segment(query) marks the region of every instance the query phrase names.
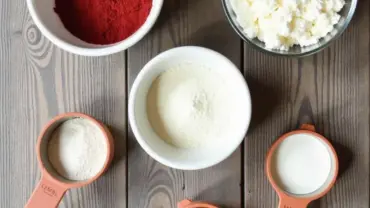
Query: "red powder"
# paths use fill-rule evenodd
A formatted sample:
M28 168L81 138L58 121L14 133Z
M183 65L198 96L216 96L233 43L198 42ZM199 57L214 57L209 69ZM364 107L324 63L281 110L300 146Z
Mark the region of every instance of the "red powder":
M55 11L59 16L65 27L67 29L75 36L86 42L96 44L110 44L118 42L125 39L137 31L146 20L152 6L152 0L55 0Z

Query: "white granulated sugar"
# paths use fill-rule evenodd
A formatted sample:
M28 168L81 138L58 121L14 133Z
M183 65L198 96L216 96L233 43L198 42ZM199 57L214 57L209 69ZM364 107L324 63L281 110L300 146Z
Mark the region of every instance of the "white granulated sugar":
M280 187L287 192L294 194L309 194L319 189L327 180L331 171L331 157L328 148L318 139L314 136L309 134L296 134L288 137L278 146L274 153L274 161L272 164L275 171L275 176Z
M249 38L257 38L265 43L266 48L274 49L287 50L294 45L307 46L318 43L319 39L324 37L334 29L334 25L338 23L340 19L340 15L338 14L345 4L345 0L229 0L237 17L237 21Z
M227 139L231 132L237 132L239 127L232 124L240 119L240 115L238 115L238 102L237 93L230 90L233 83L229 78L218 71L193 63L182 63L163 72L153 83L148 93L147 100L147 112L149 121L158 136L168 143L181 148L192 148L209 144L222 138Z
M57 172L66 179L80 181L89 179L95 176L103 167L107 157L107 144L103 133L98 126L89 120L81 118L75 118L63 122L53 133L48 145L48 153L49 161Z

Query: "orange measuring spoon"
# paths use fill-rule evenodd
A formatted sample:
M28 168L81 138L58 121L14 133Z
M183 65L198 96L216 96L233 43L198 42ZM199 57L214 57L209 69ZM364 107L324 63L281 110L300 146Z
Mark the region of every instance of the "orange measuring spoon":
M178 208L219 208L215 206L204 202L193 202L190 200L186 199L178 203Z

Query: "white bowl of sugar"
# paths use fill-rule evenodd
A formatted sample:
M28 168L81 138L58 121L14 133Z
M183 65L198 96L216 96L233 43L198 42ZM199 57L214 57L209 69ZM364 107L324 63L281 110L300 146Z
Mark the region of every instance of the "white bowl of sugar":
M222 161L235 151L243 140L249 125L251 116L251 102L249 90L245 80L238 68L229 60L221 54L206 48L191 46L173 48L158 55L145 65L134 82L129 99L129 118L131 127L136 138L143 149L153 158L164 165L178 169L190 170L206 168L214 165Z

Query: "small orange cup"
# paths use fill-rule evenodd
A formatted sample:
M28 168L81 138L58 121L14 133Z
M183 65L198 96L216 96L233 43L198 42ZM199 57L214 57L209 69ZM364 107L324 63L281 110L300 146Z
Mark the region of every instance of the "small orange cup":
M303 124L299 130L293 131L285 134L280 137L272 146L269 151L267 155L266 164L266 173L270 182L270 183L278 195L280 200L279 204L279 208L306 208L310 202L319 198L325 195L333 186L336 180L338 173L339 164L337 155L335 150L327 139L321 135L315 132L315 126L307 124ZM274 177L272 172L274 171L272 167L273 154L277 148L284 140L290 136L299 134L307 134L312 135L316 138L320 140L327 147L329 154L331 158L331 169L328 177L325 183L319 188L315 191L311 193L300 195L289 193L280 188Z
M178 203L178 208L217 208L216 206L203 202L193 202L189 200L186 199Z
M36 187L25 207L28 208L53 208L58 206L65 193L68 189L81 187L91 183L101 176L107 169L113 157L113 138L107 127L103 124L90 116L80 113L65 113L57 116L50 121L48 123L43 129L37 141L37 158L41 171L42 176L40 181ZM60 124L69 119L73 119L74 118L81 118L86 119L94 123L103 132L107 145L107 157L101 171L93 177L84 181L74 181L64 178L57 173L49 162L47 152L47 146L50 138L53 132Z

